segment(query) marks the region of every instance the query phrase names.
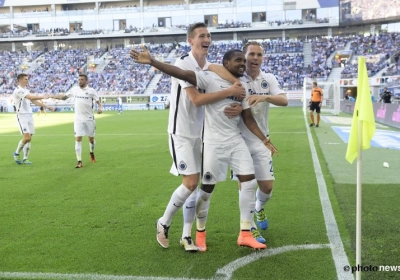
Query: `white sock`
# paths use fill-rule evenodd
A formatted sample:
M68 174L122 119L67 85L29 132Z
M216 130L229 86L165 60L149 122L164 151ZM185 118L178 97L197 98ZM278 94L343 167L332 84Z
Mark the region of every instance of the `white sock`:
M24 155L23 158L24 160L28 159L29 154L31 149L31 142L26 143L23 147L23 151Z
M21 154L20 153L24 146L25 144L21 141L23 140L20 140L17 147L16 152L17 154Z
M163 216L159 221L162 225L170 226L173 217L179 210L183 205L192 192L182 184L174 191L174 192L171 197Z
M255 179L253 179L253 180L241 183L241 189L239 193L239 197L240 219L240 229L243 230L250 230L252 224L252 220L254 223L255 198L254 200L255 194L255 188L257 183Z
M78 161L82 161L81 152L82 154L82 142L76 141L75 142L75 146L76 156Z
M93 153L94 152L95 144L96 144L94 140L93 143L89 142L89 147L90 153Z
M251 230L253 228L257 229L257 225L255 224L254 217L251 221ZM240 189L239 191L239 200L240 198Z
M208 193L200 189L199 193L198 193L196 206L197 226L197 230L201 231L205 230L209 208L210 206L210 200L212 193Z
M192 226L195 218L196 212L196 207L195 209L197 197L198 192L196 188L192 193L186 200L183 207L183 211L184 223L183 227L182 238L186 237L187 236L191 236Z
M258 211L259 211L264 208L264 207L267 202L271 197L272 195L272 190L271 193L267 194L261 191L259 187L256 192L256 201L255 210Z

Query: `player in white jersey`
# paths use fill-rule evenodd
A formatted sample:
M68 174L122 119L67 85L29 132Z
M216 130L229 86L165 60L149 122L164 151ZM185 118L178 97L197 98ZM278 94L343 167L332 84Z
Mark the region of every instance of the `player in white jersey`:
M32 164L28 159L29 154L31 149L31 143L32 137L35 132L34 127L33 111L32 110L31 103L32 103L38 106L47 108L52 111L54 109L48 106L39 100L48 98L48 95L44 96L37 96L31 95L29 90L26 88L28 84L29 79L27 74L23 73L17 76L18 85L12 94L14 102L14 106L19 129L23 139L19 141L16 151L13 153L14 161L18 164ZM23 153L23 159L21 162L20 155L21 150Z
M117 106L118 114L122 114L122 99L119 95L117 98Z
M264 73L260 68L263 61L264 51L261 44L254 41L249 41L243 47L243 52L246 58L246 72L243 78L249 87L248 95L247 99L251 107L252 114L263 134L269 137L268 119L270 103L277 106L287 106L288 102L285 92L281 88L277 80L273 74L269 73ZM259 227L264 230L268 228L268 220L265 214L264 207L266 203L270 198L272 194L273 184L275 179L274 176L272 161L272 154L270 150L266 150L263 143L247 128L245 124L241 121L239 125L242 135L252 155L255 171L255 176L259 187L256 192L256 199L255 214ZM264 243L267 241L261 235L253 220L252 227L252 235L260 242ZM223 77L229 78L228 73L225 68L218 65L213 65L209 67Z
M197 194L196 190L200 176L201 162L201 139L204 116L202 105L217 101L232 95L244 97L245 93L244 89L241 85L237 84L230 88L229 90L221 91L215 94L200 94L194 86L182 80L172 78L172 83L170 100L169 123L168 128L170 152L173 159L173 163L170 172L175 175L182 175L182 183L173 193L163 215L157 222L157 240L162 247L169 248L168 231L174 215L183 207L184 223L181 241L181 245L188 251L197 251L198 249L192 241L191 234L191 230L195 215L195 205ZM187 70L199 71L203 69L207 69L208 63L206 59L208 53L208 49L211 44L211 36L205 23L195 23L188 28L187 35L187 40L191 47L189 54L176 59L175 66ZM231 101L225 112L228 116L234 116L240 114L241 110L240 106L233 105Z
M83 168L82 157L82 137L86 135L88 136L89 142L90 158L91 162L95 162L96 160L94 153L95 143L95 135L96 125L94 115L94 103L97 103L97 113L102 114L102 105L99 99L97 92L92 88L87 85L88 81L87 75L83 74L80 74L78 80L79 87L72 88L67 94L54 96L52 98L65 100L69 98L74 98L75 102L74 126L75 142L75 149L77 160L76 168Z
M242 118L247 126L261 141L268 143L268 139L258 127L256 122L252 116L249 106L233 97L228 97L217 102L206 105L205 112L202 185L197 203L197 231L204 233L200 242L196 234L196 242L202 251L206 251L205 236L205 225L211 193L207 190L212 190L217 181L225 181L228 165L234 170L242 184L239 201L241 221L239 237L237 241L238 245L251 247L257 249L262 249L267 247L254 239L250 232L255 204L254 200L256 183L253 164L250 153L241 135L238 126L240 117L228 118L224 113L224 109L231 99L244 105L243 106ZM189 83L194 84L208 92L214 92L222 90L230 85L228 81L221 79L216 73L204 71L200 72L184 71L176 67L161 63L153 59L147 51L142 52L132 51L131 56L140 63L147 63L166 73L181 79L186 79ZM223 60L224 66L236 77L242 76L245 70L245 58L241 50L231 50L225 53Z

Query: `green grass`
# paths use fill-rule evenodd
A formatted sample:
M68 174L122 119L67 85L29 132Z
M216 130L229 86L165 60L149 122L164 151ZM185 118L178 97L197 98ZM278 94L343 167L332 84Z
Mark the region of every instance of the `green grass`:
M72 114L52 113L45 116L35 116L36 132L33 138L31 156L32 166L19 166L12 161L12 153L21 137L17 131L13 114L0 114L0 272L39 272L71 274L75 273L182 278L211 278L216 276L217 271L237 259L256 255L251 249L237 247L236 242L239 226L238 196L236 183L229 180L217 184L212 200L207 226L208 236L208 251L204 253L188 254L179 247L182 224L182 213L175 216L170 231L170 248L166 250L160 247L155 239L155 222L162 214L172 193L182 180L169 174L171 163L168 147L167 123L168 111L127 111L120 115L114 112L107 112L97 118L96 153L97 163L90 163L87 138L83 143L83 169L75 169L75 159ZM273 196L266 208L271 228L263 232L269 248L274 249L289 245L328 244L328 240L303 116L300 108L272 108L270 120L273 141L281 155L273 159L276 179ZM331 250L327 249L293 251L259 259L235 270L231 279L337 279ZM368 219L375 224L365 226L363 234L369 245L364 247L363 263L395 265L400 256L396 244L398 222L394 219L397 208L391 198L400 195L395 185L383 186L391 192L386 196L376 194L377 190L370 185L371 215ZM354 189L346 185L336 185L319 145L317 149L340 231L351 263L354 257L354 206L350 203L355 197ZM395 275L390 273L374 273L382 279ZM377 232L375 223L380 219L381 226ZM314 141L318 142L318 135L313 131Z

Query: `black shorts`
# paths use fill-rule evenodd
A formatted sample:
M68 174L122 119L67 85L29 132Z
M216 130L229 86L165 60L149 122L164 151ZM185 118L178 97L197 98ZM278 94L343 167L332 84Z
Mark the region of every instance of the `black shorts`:
M318 113L320 113L320 109L321 107L319 106L321 102L311 102L310 107L310 111L314 111L314 110Z

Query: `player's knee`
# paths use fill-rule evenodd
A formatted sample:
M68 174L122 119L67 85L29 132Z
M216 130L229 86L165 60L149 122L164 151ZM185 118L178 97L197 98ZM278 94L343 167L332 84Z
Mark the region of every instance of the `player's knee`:
M238 178L241 183L250 181L255 179L255 175L254 174L251 174L247 175L237 175Z
M273 188L273 181L264 181L262 182L258 182L259 189L264 193L266 194L270 194L272 192Z
M212 193L214 189L215 185L206 185L202 184L201 188L204 192L208 193Z
M191 191L193 191L197 188L198 184L199 176L198 174L194 174L192 175L183 175L183 179L182 181L183 185Z

